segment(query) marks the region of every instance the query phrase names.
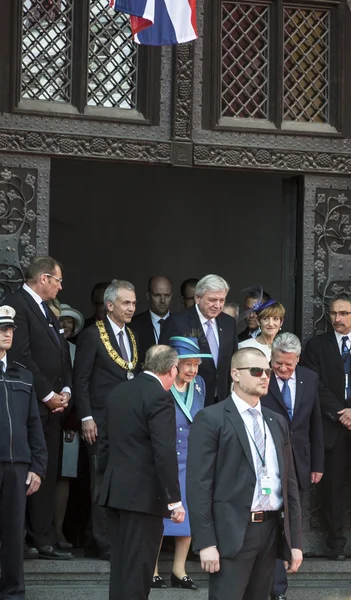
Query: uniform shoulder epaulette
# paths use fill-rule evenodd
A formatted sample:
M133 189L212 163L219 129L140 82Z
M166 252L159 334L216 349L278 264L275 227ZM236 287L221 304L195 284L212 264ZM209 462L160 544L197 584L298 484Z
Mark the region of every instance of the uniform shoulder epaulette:
M13 364L17 365L27 370L29 369L24 365L21 363L17 361L13 361Z

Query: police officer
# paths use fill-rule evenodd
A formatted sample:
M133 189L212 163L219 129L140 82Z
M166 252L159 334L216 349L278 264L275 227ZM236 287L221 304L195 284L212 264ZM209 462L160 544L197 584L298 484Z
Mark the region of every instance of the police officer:
M38 490L47 468L47 451L38 409L38 402L34 391L32 374L19 363L8 361L6 352L11 348L15 326L14 322L15 310L9 306L1 306L0 311L0 547L1 576L0 581L0 600L9 599L24 600L24 587L23 556L26 498Z

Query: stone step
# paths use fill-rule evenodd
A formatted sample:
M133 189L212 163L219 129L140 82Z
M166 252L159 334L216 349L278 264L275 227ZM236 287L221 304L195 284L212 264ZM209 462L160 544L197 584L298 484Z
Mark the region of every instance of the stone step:
M26 600L93 600L108 600L109 563L94 559L76 558L70 561L37 560L25 561L26 591ZM288 600L351 600L351 559L344 562L336 562L320 559L306 559L299 573L289 578L289 589L287 595ZM195 600L207 600L208 595L206 574L202 572L199 562L188 562L187 567L187 572L199 586L199 591L193 592ZM163 590L151 590L150 600L189 600L190 591L171 588ZM172 565L170 560L163 560L160 564L160 572L168 584Z

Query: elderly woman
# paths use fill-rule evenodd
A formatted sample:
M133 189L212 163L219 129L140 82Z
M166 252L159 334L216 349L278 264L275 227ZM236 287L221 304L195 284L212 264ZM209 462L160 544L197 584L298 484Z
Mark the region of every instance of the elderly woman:
M256 312L258 324L262 332L255 338L251 338L239 343L238 348L253 347L260 349L266 356L268 361L270 361L272 344L275 337L280 330L285 316L285 309L280 303L273 299L270 299L253 307L253 311Z
M59 319L60 323L62 326L65 339L68 341L72 366L74 362L75 352L75 344L69 341L71 338L75 338L81 331L84 325L84 318L82 314L77 310L73 308L67 304L61 304L61 311Z
M185 489L188 440L191 424L197 412L204 407L205 397L205 384L203 380L198 374L198 369L202 358L212 358L211 354L201 354L196 338L175 336L170 338L169 345L177 350L179 358L177 377L170 391L174 399L176 414L177 454L181 495L182 502L186 512L185 520L181 525L172 523L168 518L164 520L164 536L175 536L175 552L171 577L171 587L196 590L198 587L186 573L185 564L191 541L191 537ZM152 588L166 588L167 586L163 579L159 576L157 563L152 584Z

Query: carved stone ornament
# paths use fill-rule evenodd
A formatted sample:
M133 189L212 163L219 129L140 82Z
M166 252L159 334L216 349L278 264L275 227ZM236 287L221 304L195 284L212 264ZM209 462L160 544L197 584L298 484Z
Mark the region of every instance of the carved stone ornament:
M164 142L137 140L126 140L108 137L77 136L57 133L26 131L4 131L0 132L0 152L27 152L33 155L37 153L52 155L88 157L97 157L133 161L157 163L171 163L171 142Z
M194 164L197 166L238 167L241 169L258 169L282 171L330 173L351 174L351 158L350 154L318 152L314 151L294 152L284 149L276 150L257 148L228 147L209 145L195 145L194 150Z
M192 133L192 117L193 95L193 80L194 58L194 42L188 42L190 43L180 44L175 47L175 91L174 114L173 132L176 139L180 138L190 140Z

